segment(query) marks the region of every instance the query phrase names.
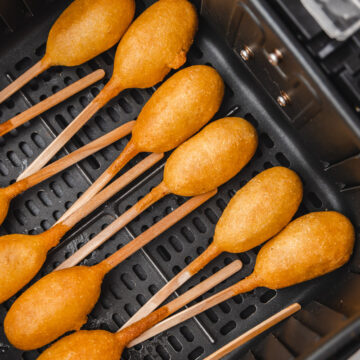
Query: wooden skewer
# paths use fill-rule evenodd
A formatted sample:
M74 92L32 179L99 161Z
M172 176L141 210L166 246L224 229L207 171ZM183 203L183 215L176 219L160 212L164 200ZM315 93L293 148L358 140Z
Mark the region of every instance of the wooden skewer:
M78 266L45 276L36 286L40 286L33 296L30 307L42 307L41 303L45 304L53 303L51 310L45 305L45 312L31 320L27 319L27 322L34 331L33 335L37 337L38 324L42 324L47 327L46 338L35 344L40 346L54 340L65 332L79 326L79 319L85 319L98 297L103 277L123 260L125 252L130 255L142 246L152 240L194 210L204 202L208 196L200 195L190 199L147 230L123 249L118 251L98 264L90 267ZM120 182L116 180L87 203L84 209L80 209L71 216L67 217L64 222L54 226L43 234L40 242L37 234L36 248L34 254L42 245L49 249L57 244L61 236L79 221L83 217L93 210L96 202L98 205L106 200L114 193L110 189ZM6 300L19 289L19 285L25 285L29 280L28 266L23 262L19 263L12 259L14 263L12 270L18 272L20 267L23 275L22 284L10 282L8 289L0 289L0 297ZM82 300L80 305L71 310L73 315L66 317L59 333L58 322L50 320L61 315L65 307L70 309L79 290L75 283L71 286L72 279L76 279L76 283L81 283L81 294ZM14 326L24 329L22 325L17 321ZM60 291L63 286L67 287L67 292ZM20 244L19 252L23 251L24 247ZM50 283L54 291L49 291L49 281ZM30 341L29 349L33 346L34 342ZM31 330L26 336L29 341ZM21 331L14 331L21 337ZM9 247L14 242L10 238ZM39 255L41 263L45 260ZM36 235L24 235L28 238ZM29 238L30 246L33 242ZM36 274L38 266L32 276ZM19 298L17 302L23 302ZM157 156L153 153L152 157Z
M17 180L20 180L28 176L41 169L72 137L77 131L79 131L84 124L102 107L113 97L111 91L106 91L104 90L112 86L108 83L94 100L71 122L48 146L25 170L18 178Z
M145 332L126 346L131 347L140 343L189 319L230 298L232 296L228 296L228 290L232 288L230 287L214 295L213 296L198 303L164 320ZM259 333L257 327L250 330L250 336L254 335L247 340L249 340L268 328L272 326L286 317L297 311L301 308L299 304L296 303L276 314L265 322L265 324L261 324L258 326L262 329ZM243 336L247 338L248 336L246 332ZM269 326L266 329L265 326Z
M238 337L204 359L205 360L219 360L223 358L223 357L242 345L264 332L285 319L289 317L301 309L301 304L295 303L277 313L272 316Z
M122 138L130 133L136 121L132 121L125 124L101 137L78 149L66 156L49 165L28 177L13 184L8 187L13 197L32 187L59 172L78 162L103 148Z
M199 195L192 198L180 207L154 225L118 251L103 261L112 268L144 246L153 239L156 235L164 231L188 214L191 210L201 205L217 193L217 189L205 194ZM130 221L138 215L138 211L135 205L107 227L103 230L94 238L86 244L75 253L56 268L55 270L59 270L71 267L77 264L99 246L112 236ZM81 250L85 248L84 252ZM156 154L150 155L155 156Z
M192 276L197 273L216 257L222 253L221 249L211 244L204 252L191 263L181 271L174 277L151 298L147 302L124 324L122 328L125 328L146 316L156 309L160 305L175 291L182 285L188 281Z
M150 206L160 199L168 194L169 192L163 182L162 182L143 198L109 225L96 236L88 242L60 265L57 270L75 266L93 251L130 222ZM79 211L77 210L74 214L75 214Z
M107 50L118 42L123 35L133 19L135 6L133 0L116 2L112 1L92 1L86 2L86 9L82 1L75 1L68 7L64 11L52 26L48 35L46 47L46 51L44 57L4 89L0 93L0 104L32 79L52 66L60 65L63 66L73 66L82 64ZM87 31L80 31L85 28ZM118 17L113 15L118 13ZM102 34L97 37L97 33Z
M141 234L133 241L132 241L115 253L103 261L112 268L116 266L124 260L146 245L153 239L165 231L183 218L196 208L205 202L210 198L216 194L216 190L211 192L193 197L181 206L151 227Z
M141 174L149 169L158 162L164 157L163 153L157 154L159 153L153 153L140 162L129 170L115 181L113 182L123 182L122 188L123 188L137 178ZM57 222L57 223L61 223L67 218L75 212L69 212L69 208Z
M297 210L302 197L302 185L296 173L284 167L276 167L267 170L258 175L237 192L224 211L215 229L213 240L209 247L175 276L138 310L128 321L124 326L125 327L145 317L159 306L175 291L216 257L224 252L237 253L246 251L264 242L279 232L290 220ZM249 219L258 219L255 222ZM246 233L242 230L246 228ZM238 219L235 223L234 218Z
M216 305L231 298L239 293L236 290L236 284L235 284L206 299L175 315L171 316L154 326L150 329L146 331L136 339L130 343L129 343L128 347L130 347L140 343L154 336L159 333L164 331L211 308ZM250 291L253 287L249 286ZM248 290L249 289L245 289L244 292ZM158 311L163 308L159 308ZM170 304L164 306L167 306L172 303L168 303ZM134 325L133 323L130 327Z
M57 245L62 237L74 226L99 206L109 199L135 178L148 169L162 158L163 154L152 154L138 164L130 171L122 176L104 189L86 203L86 205L70 216L66 217L62 222L54 225L49 229L38 235L22 235L18 234L2 237L1 242L1 252L8 261L2 262L0 268L1 274L10 274L11 271L15 272L17 281L5 282L4 286L0 286L0 301L6 301L30 281L34 277L41 267L45 260L45 254L52 248ZM25 260L23 253L30 255ZM14 238L19 240L14 242ZM6 255L11 253L11 257Z
M74 83L63 89L39 103L33 106L9 120L1 124L0 125L0 136L2 136L14 129L30 120L51 108L67 99L103 78L105 74L104 70L98 69L92 73L82 78ZM0 94L1 97L1 91Z
M316 276L320 276L338 268L348 261L351 255L355 239L354 227L346 217L336 212L328 211L312 213L302 216L291 222L281 231L264 245L260 250L257 256L253 272L248 276L237 283L176 315L167 319L141 336L141 342L157 333L175 325L239 294L251 291L260 286L272 289L279 289L293 285L312 279ZM134 328L134 324L123 330ZM144 317L140 322L145 321ZM337 230L341 227L341 232Z
M72 227L81 220L88 214L89 214L99 206L109 199L118 192L131 182L137 177L141 174L147 170L162 158L164 154L151 154L146 158L139 163L126 173L124 174L96 195L96 196L89 200L84 209L77 211L70 216L65 213L64 218L58 225L64 225L68 228Z
M173 191L175 194L194 195L205 192L217 187L229 179L229 173L233 176L249 161L256 147L257 141L255 130L249 123L242 119L238 118L229 118L227 119L221 119L206 127L199 133L175 150L168 160L165 166L163 181L138 202L107 227L97 236L82 247L78 251L65 261L65 267L73 266L83 259L115 233L126 225L150 206ZM228 138L226 142L226 149L222 146L220 151L212 152L198 151L204 147L200 144L209 142L210 137L212 145L217 135L223 133L218 129L224 129L225 133ZM224 164L229 164L227 157L229 153L228 148L240 155L241 154L236 164L232 167L230 172L227 169L225 173L220 169L225 169ZM204 173L211 177L211 173L215 174L215 181L209 182ZM215 161L225 161L221 166L213 166ZM249 139L249 142L243 144L239 139ZM189 158L185 162L186 166L183 166L185 156ZM235 135L240 133L241 128L242 137ZM238 130L233 133L233 126ZM221 145L225 145L223 140Z
M223 83L218 73L208 66L194 66L182 70L163 83L143 108L137 119L138 126L134 127L132 137L125 148L118 157L71 207L70 212L77 210L99 191L133 158L140 152L163 152L173 150L208 122L218 109L221 103L223 92ZM194 112L193 110L198 107L199 100L205 110ZM193 113L191 121L187 120L189 112Z
M97 194L87 202L85 207L77 211L70 216L69 217L66 211L63 216L63 220L55 224L48 230L40 235L48 236L57 242L61 237L80 221L126 186L136 178L151 167L163 157L163 154L152 154L140 162L130 170L124 174ZM53 231L59 239L55 239L55 237L51 232L52 228ZM27 236L33 236L32 234Z
M15 80L4 89L0 91L0 104L8 98L27 83L34 78L44 71L48 69L51 65L47 59L43 58Z
M133 158L138 154L138 150L135 148L130 139L130 141L125 148L121 153L114 161L96 180L80 197L68 210L68 215L70 215L80 208L91 198L95 195L110 182L115 175Z
M169 151L177 147L194 133L213 116L221 104L223 89L223 83L217 72L206 66L193 66L180 71L163 83L157 91L146 104L137 118L138 126L134 126L134 131L127 145L117 158L72 206L70 212L75 211L87 202L87 200L99 191L133 158L140 152L152 152ZM207 110L195 112L190 122L186 120L188 113L198 106L200 100ZM150 132L150 128L157 129ZM179 100L179 95L181 100L181 106Z
M197 15L187 2L170 2L165 4L161 3L146 10L146 14L159 14L166 13L165 21L160 23L149 15L142 16L131 25L131 34L120 41L116 54L116 59L125 57L125 60L115 61L112 77L92 102L75 118L25 171L19 179L26 177L43 167L97 111L126 88L138 87L143 88L153 86L163 80L172 68L176 69L182 66L186 60L186 54L190 47L197 28ZM173 39L175 43L170 49L165 39L176 30L176 26L183 26L180 36ZM145 31L150 31L156 34L157 39L164 39L164 41L157 41L149 46L147 38L142 36ZM180 14L181 10L188 11L188 22L184 23ZM139 56L139 51L143 50L143 56ZM48 52L44 58L51 58ZM38 72L43 71L44 65ZM96 19L89 23L96 23ZM51 65L48 60L46 66ZM40 64L46 62L41 60Z
M242 262L240 260L236 260L224 268L200 283L194 287L154 312L151 314L156 314L156 313L168 315L172 314L188 304L189 303L205 293L223 281L227 279L237 272L241 270L242 266ZM131 347L143 341L143 335L141 335L135 339L130 341L126 346ZM159 325L163 323L162 322L142 333L147 334ZM124 329L120 329L118 332L119 336L122 332L126 331L134 326L134 324L128 328ZM152 315L148 315L148 319ZM139 325L139 322L135 323Z
M10 203L12 199L28 189L34 186L55 174L83 159L95 152L126 135L132 130L134 123L131 122L116 129L102 137L88 144L68 155L60 159L30 176L12 184L4 188L0 188L0 225L7 215Z

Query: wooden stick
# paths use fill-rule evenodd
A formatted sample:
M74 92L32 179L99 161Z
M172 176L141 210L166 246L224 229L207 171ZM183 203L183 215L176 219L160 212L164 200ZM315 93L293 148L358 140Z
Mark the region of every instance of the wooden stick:
M81 261L93 251L140 214L150 206L169 193L169 191L164 183L162 182L138 202L109 225L96 236L88 242L55 269L58 270L74 266ZM75 216L80 211L78 210L72 215ZM65 222L69 219L66 217ZM88 203L83 207L87 207Z
M31 80L50 67L50 62L45 58L43 58L15 80L4 89L0 91L0 104L8 98L27 83Z
M199 314L222 302L227 300L241 292L246 292L252 290L256 285L252 279L247 283L245 279L229 287L222 291L194 305L189 308L178 313L170 317L154 326L150 329L146 331L136 339L129 344L129 346L133 346L142 342L174 326ZM163 307L156 310L156 312L165 307L165 306L169 307L174 302L179 299L175 299L167 305L163 306ZM172 306L170 313L171 314L178 310L172 311L173 307ZM136 324L136 323L129 326L128 328L130 328ZM241 283L241 288L239 287L239 283ZM123 329L126 330L127 328Z
M128 162L138 154L138 151L130 140L130 141L125 148L118 157L99 177L82 195L67 211L66 216L69 216L78 209L82 207L86 202L99 192L102 188L108 184L111 180ZM62 220L62 217L58 222Z
M14 129L30 120L79 92L103 78L105 74L104 70L99 69L79 80L44 100L5 122L0 125L0 136L2 136Z
M65 218L60 224L64 225L68 228L71 228L100 205L109 199L141 174L147 170L162 158L164 154L151 154L115 181L109 185L86 203L84 207L79 209L74 213L70 216Z
M131 121L110 132L103 136L76 150L70 154L58 160L26 178L11 185L6 188L13 198L26 190L70 166L87 157L105 147L131 133L133 127L136 121Z
M240 260L236 260L231 263L194 287L178 297L167 305L160 309L156 311L161 313L161 309L166 308L168 313L173 313L186 305L233 275L237 272L241 270L242 266L242 262ZM141 335L130 342L125 346L131 347L143 341L143 336ZM119 334L124 331L134 326L134 323L133 325L123 330L119 330ZM154 327L143 333L146 334L154 328Z
M173 278L151 298L147 302L124 324L122 328L124 328L141 319L149 314L159 306L175 291L186 282L195 274L201 270L207 264L220 254L221 252L217 247L211 244L204 252L191 263L187 266Z
M160 185L155 188L147 195L131 208L123 214L116 220L108 226L95 237L76 252L54 270L59 270L74 266L84 259L88 255L132 220L152 204L167 194L169 192L162 182ZM188 201L182 206L167 216L114 254L104 261L110 268L114 267L122 261L131 255L149 242L155 237L178 221L177 219L185 216L193 209L199 206L210 198L216 194L217 190L215 190L195 197Z
M295 303L277 313L259 324L232 341L204 359L205 360L219 360L240 346L244 344L267 330L301 309L300 304Z
M195 209L214 196L218 192L215 190L204 194L193 197L178 208L141 234L139 236L109 257L102 261L102 263L106 264L109 271L130 256L143 247L155 238L186 216Z
M29 176L42 168L72 137L91 117L113 97L113 93L103 90L107 88L105 86L102 91L98 95L71 123L56 137L53 141L30 165L18 178L17 180L20 180L24 178Z

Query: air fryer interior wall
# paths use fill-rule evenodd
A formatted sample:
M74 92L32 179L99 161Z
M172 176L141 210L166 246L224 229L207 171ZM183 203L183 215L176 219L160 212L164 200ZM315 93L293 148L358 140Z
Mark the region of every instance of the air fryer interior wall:
M116 268L106 277L99 302L89 317L86 329L100 328L115 331L168 280L206 248L211 240L216 222L230 199L238 189L260 171L275 165L288 166L299 173L305 184L304 200L297 215L312 211L335 209L354 219L354 214L346 199L339 191L335 181L324 172L323 165L308 148L283 111L239 58L225 43L224 39L215 32L202 19L199 32L189 54L187 64L210 64L218 70L227 84L225 100L216 118L228 115L243 116L258 129L260 144L255 157L241 173L221 188L215 197ZM304 306L304 310L229 356L229 359L289 359L319 350L322 355L331 348L320 346L326 337L345 333L343 329L349 323L358 323L360 284L360 258L355 256L351 263L336 272L310 282L278 291L261 288L230 300L124 353L124 359L186 359L193 360L203 358L282 308L299 300ZM1 229L2 233L39 233L50 227L82 192L104 171L126 144L124 139L28 191L13 201L6 221ZM0 185L5 186L14 181L21 172L91 100L103 86L105 81L87 89L0 139ZM164 162L146 173L82 222L62 240L61 244L50 253L47 262L35 280L49 272L161 181ZM44 52L46 37L50 26L66 5L54 2L16 28L15 32L0 36L5 40L0 45L0 89L40 59ZM97 68L106 69L107 77L111 76L114 48L84 65L74 68L53 68L38 77L0 106L0 121L6 120ZM57 157L73 150L136 117L154 89L141 90L133 89L124 92L97 113L68 144ZM153 206L88 257L82 264L91 265L97 263L135 237L185 201L182 197L170 195ZM223 254L178 291L182 293L234 259L240 258L245 263L241 272L215 289L220 290L239 280L251 272L258 248L241 255ZM21 352L9 345L0 326L0 346L1 358L6 360L35 359L41 351ZM0 306L0 323L15 299L16 296ZM154 1L137 0L138 13ZM140 161L144 154L131 162L127 168ZM352 338L348 335L341 344L346 345Z

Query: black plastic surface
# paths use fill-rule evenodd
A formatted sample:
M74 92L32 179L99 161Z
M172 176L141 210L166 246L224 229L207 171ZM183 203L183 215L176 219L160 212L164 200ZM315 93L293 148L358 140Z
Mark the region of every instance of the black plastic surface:
M284 18L297 34L299 38L314 57L333 81L338 88L343 94L345 98L353 108L360 115L360 63L359 59L360 53L360 31L357 32L344 42L337 41L328 37L315 20L304 7L300 0L287 1L281 0L274 0L269 3L277 4L283 13Z
M299 213L334 208L352 217L351 211L334 182L324 173L322 164L314 160L288 122L283 113L262 89L247 69L224 43L202 22L195 43L190 51L188 64L211 64L220 72L228 86L224 102L217 118L230 114L244 117L254 124L259 132L260 144L255 157L243 171L220 189L218 195L112 271L105 279L100 301L90 315L86 329L100 328L115 331L166 281L204 250L211 240L217 219L234 193L252 177L262 170L275 165L289 166L300 174L305 184L305 196ZM334 273L307 283L279 291L272 291L261 288L233 299L124 353L123 359L166 360L201 359L275 312L296 301L306 305L302 312L274 329L261 339L257 339L228 357L236 360L243 354L245 359L291 359L312 348L324 337L341 326L358 311L357 300L345 296L347 284L354 290L360 288L359 271L359 257L355 257L351 265ZM49 227L111 162L126 144L125 139L26 192L12 203L10 212L2 228L2 233L38 233ZM5 186L15 179L26 165L31 162L65 125L71 121L102 87L102 83L92 87L0 139L0 185ZM51 253L39 276L49 272L62 261L161 181L162 165L152 169L73 229ZM48 30L61 9L32 19L23 29L7 36L6 43L0 44L0 88L41 58ZM111 76L114 48L86 64L75 68L54 68L41 75L0 107L0 121L3 121L100 66ZM62 152L71 151L123 123L135 118L154 89L126 91L107 105L81 130ZM153 224L185 200L177 196L171 195L153 206L85 260L83 264L95 264ZM223 254L185 285L179 292L183 292L234 259L239 258L245 263L241 272L225 283L217 287L217 291L240 279L251 272L256 254L255 250L239 255ZM5 360L36 359L39 351L23 352L14 349L7 342L0 326L0 358ZM0 324L15 298L0 306ZM332 302L318 302L328 290L332 289ZM138 12L152 1L137 1ZM144 155L138 157L130 165L140 160Z

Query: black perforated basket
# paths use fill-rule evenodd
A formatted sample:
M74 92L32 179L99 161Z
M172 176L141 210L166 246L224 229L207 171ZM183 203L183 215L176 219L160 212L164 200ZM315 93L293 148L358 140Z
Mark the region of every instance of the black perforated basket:
M213 30L203 18L195 42L189 53L187 64L209 64L219 71L227 85L224 103L215 118L231 115L243 117L255 125L261 142L254 158L239 175L220 188L216 196L117 267L105 279L100 300L90 315L85 329L106 329L114 332L170 279L204 250L211 241L216 223L226 205L238 189L262 170L277 165L290 167L299 173L305 185L304 199L297 215L313 211L333 209L348 215L359 230L360 216L356 211L358 183L340 185L336 165L357 153L345 154L342 148L329 148L329 153L338 155L336 161L327 159L325 150L313 139L330 131L342 137L346 126L352 136L353 148L360 150L359 124L349 117L328 129L324 123L317 126L312 120L295 126L286 110L282 109L251 70L227 44L224 37ZM229 300L212 309L125 352L123 359L166 360L192 360L201 359L263 320L293 302L299 302L304 306L300 312L231 354L227 359L342 359L353 353L359 344L360 324L359 312L360 284L360 259L358 243L352 261L343 268L319 279L278 291L261 288ZM107 79L92 86L0 139L0 185L5 186L14 181L17 177L94 97L111 76L114 48L82 66L72 68L58 67L50 69L31 82L0 106L0 122L6 120L98 68L106 69ZM128 139L123 139L24 193L12 202L8 217L1 228L2 233L38 233L48 229L110 164L124 147ZM0 89L43 57L48 32L53 22L70 1L0 0ZM163 162L138 179L75 227L50 254L46 263L35 281L53 269L143 196L162 179ZM86 124L56 157L56 159L136 117L155 89L134 89L125 91L102 109ZM186 199L170 194L154 205L84 260L83 264L94 265L125 244L183 203ZM240 273L215 288L212 293L233 284L251 272L258 249L239 255L223 254L181 288L175 296L187 290L235 259L240 258L244 265ZM0 360L35 359L41 351L22 352L9 345L3 333L2 321L16 296L0 306ZM136 0L138 14L151 4L151 0ZM132 161L125 170L144 158L146 153ZM275 25L279 22L268 9L268 16ZM326 80L319 72L320 80L332 91ZM259 7L263 1L254 1Z

